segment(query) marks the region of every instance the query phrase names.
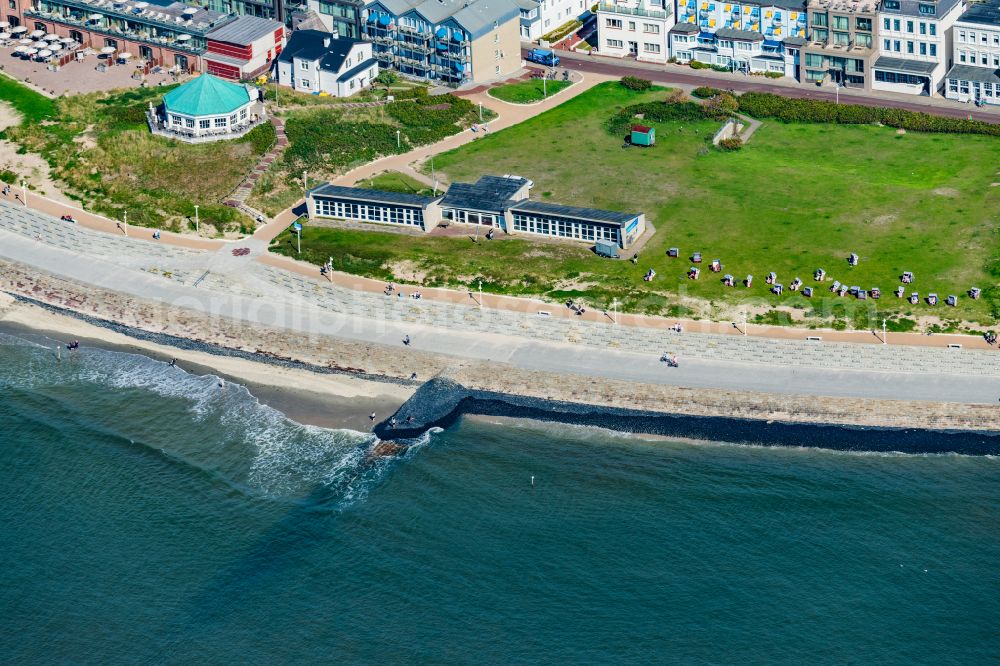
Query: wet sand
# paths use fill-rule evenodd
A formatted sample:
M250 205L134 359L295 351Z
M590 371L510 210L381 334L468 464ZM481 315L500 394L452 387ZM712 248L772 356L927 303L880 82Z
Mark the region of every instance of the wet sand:
M279 367L268 363L177 348L139 340L72 318L29 305L0 302L0 331L21 336L41 336L65 344L73 340L80 340L80 345L143 355L166 362L176 358L177 366L198 375L213 374L227 381L243 385L262 402L278 410L297 422L329 428L346 428L363 432L371 431L373 424L368 415L374 412L378 421L386 418L397 410L413 393L414 387L388 382L380 382L354 376L321 374L302 369Z

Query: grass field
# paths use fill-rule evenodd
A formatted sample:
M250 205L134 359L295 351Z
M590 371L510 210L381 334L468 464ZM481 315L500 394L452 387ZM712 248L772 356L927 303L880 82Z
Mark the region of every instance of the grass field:
M20 126L8 129L6 135L29 151L42 155L49 163L55 176L66 186L65 191L96 211L116 218L127 209L130 224L177 229L187 224L198 203L201 225L213 225L220 231L237 228L250 221L235 210L218 202L238 184L273 140L274 130L270 124L261 125L242 139L195 146L151 135L143 115L150 101L157 104L170 87L140 89L109 94L100 93L59 98L53 102L19 85L18 96L10 101L15 107L33 109ZM0 83L0 99L4 99L9 87ZM53 104L50 112L45 102Z
M10 103L12 107L20 113L24 121L39 122L52 118L55 113L55 104L53 100L38 93L6 75L0 74L0 99Z
M356 187L403 193L429 196L433 195L433 188L405 174L395 171L386 171L371 178L364 179L355 183Z
M572 84L568 81L552 80L545 83L538 79L532 79L491 88L488 92L489 95L506 102L524 104L539 102L546 98L545 92L549 97Z
M467 100L446 94L434 96L421 95L414 99L376 107L354 108L339 108L335 105L318 106L291 111L286 114L286 133L290 143L283 155L258 182L248 204L273 215L288 207L301 198L301 174L305 169L314 181L328 180L340 173L383 156L407 152L418 146L429 144L461 131L479 119L479 109ZM495 115L484 109L484 114Z
M533 198L568 204L646 213L657 229L637 263L597 259L584 245L511 239L473 245L463 238L423 238L351 231L307 230L302 243L317 252L317 259L341 255L341 269L384 278L416 276L434 284L470 285L481 276L490 291L579 298L603 308L615 297L631 311L720 318L745 308L772 323L784 323L788 317L773 310L786 305L800 324L873 329L887 313L894 328L905 331L921 315L994 324L1000 314L1000 186L996 188L1000 143L992 137L907 133L879 127L765 123L741 152L726 153L709 148L707 141L718 125L709 121L656 123L658 145L652 149L622 148L622 138L606 133L601 124L624 105L663 98L664 91L629 92L615 82L601 85L540 116L437 157L436 169L454 181L471 181L485 173L518 173L534 180ZM811 300L787 291L780 298L767 293L764 276L774 270L786 287L796 275L810 284L813 270L825 267L830 278L865 288L877 286L889 295L903 270L916 272L915 292L962 295L960 308L912 306L891 296L866 302L822 296ZM666 248L680 246L683 257L700 250L708 261L717 257L738 278L755 275L754 289L726 288L707 269L698 282L683 278L689 262L665 258ZM970 286L982 287L988 295L976 303L963 296ZM660 274L653 283L642 282L641 275L651 266ZM845 260L852 251L860 254L862 264L851 269Z

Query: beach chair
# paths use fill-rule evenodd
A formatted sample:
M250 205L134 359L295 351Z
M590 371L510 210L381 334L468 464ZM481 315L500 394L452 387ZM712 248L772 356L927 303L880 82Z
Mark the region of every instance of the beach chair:
M869 293L865 290L858 290L856 294L856 297L860 300L867 300L868 294Z
M957 306L957 298L959 298L955 295L949 295L946 299L946 304L949 306L953 307Z
M775 272L769 272L769 273L766 279L766 283L772 285L776 283L776 277L777 277Z
M804 287L802 291L803 296L807 298L811 298L813 294L813 288L811 287Z
M851 253L848 259L849 265L852 266L857 266L859 262L859 258L857 254L855 253Z
M784 288L782 284L775 283L772 287L771 290L775 295L779 295L779 297L782 293Z
M727 273L723 278L723 282L725 286L733 287L735 283L733 275Z
M694 263L701 263L702 261L702 254L699 252L694 252L690 260Z
M825 280L826 272L822 268L815 270L814 276L814 280L821 282Z
M904 294L904 290L905 291L903 286L899 286L895 291L895 294L897 298L902 298Z
M752 287L753 277L753 275L747 275L747 276L744 281L744 284L746 288L748 288Z
M848 292L848 288L846 285L842 285L840 290L838 294L839 297L845 297Z
M873 287L870 291L871 298L875 299L879 299L881 294L880 289L877 287Z
M906 271L902 273L901 282L904 284L908 284L913 282L914 276L913 272Z
M972 287L968 293L971 299L977 300L981 297L981 289L976 287Z
M839 281L835 280L831 286L830 289L831 292L836 292L840 290L841 284Z
M679 255L679 248L673 247L675 248L669 248L667 252L667 256L673 258L677 258Z
M801 287L803 283L800 278L796 277L791 283L789 287L791 291L797 291Z
M936 293L930 293L927 298L927 303L932 306L936 306L938 303L938 297Z
M695 280L699 279L700 273L700 269L696 267L692 266L689 270L687 275L689 279Z
M911 305L915 305L919 304L919 296L918 292L912 292L909 298L909 302Z

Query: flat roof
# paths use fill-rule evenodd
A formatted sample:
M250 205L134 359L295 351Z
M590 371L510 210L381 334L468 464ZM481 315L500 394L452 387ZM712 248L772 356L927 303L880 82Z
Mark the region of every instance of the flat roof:
M700 31L700 27L693 23L682 22L674 25L670 30L670 32L679 33L696 33Z
M988 0L987 2L971 4L966 12L959 17L958 21L979 24L994 26L1000 26L1000 0Z
M247 46L264 37L271 36L278 30L283 28L283 24L269 19L251 16L239 16L234 20L212 31L206 35L206 39L240 45Z
M500 213L511 207L512 199L519 190L527 184L527 179L516 177L482 176L475 184L461 183L452 183L440 204L445 207Z
M955 65L945 76L946 79L952 79L974 81L995 83L1000 85L1000 76L994 68L970 66L966 65Z
M425 207L438 199L427 196L371 189L339 186L328 183L310 190L310 195L382 203L400 204L410 206Z
M938 64L934 62L923 62L893 57L881 56L876 61L873 66L877 69L885 69L898 72L930 75Z
M749 31L726 28L721 28L715 32L716 38L749 41L763 41L765 36L761 33L756 31Z
M626 213L597 209L568 206L543 202L525 200L517 202L511 207L512 211L535 213L551 216L583 220L622 227L642 213Z

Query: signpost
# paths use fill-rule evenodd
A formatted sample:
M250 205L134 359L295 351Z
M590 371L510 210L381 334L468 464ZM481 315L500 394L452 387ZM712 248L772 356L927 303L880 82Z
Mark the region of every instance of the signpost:
M195 213L196 229L196 233L200 233L199 207L199 205L194 205Z
M299 222L295 222L293 225L293 229L297 235L297 253L301 255L301 240L302 224Z

